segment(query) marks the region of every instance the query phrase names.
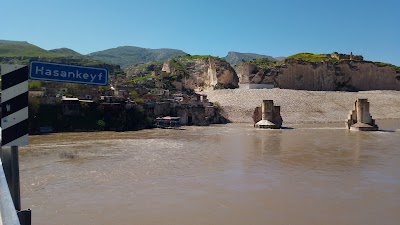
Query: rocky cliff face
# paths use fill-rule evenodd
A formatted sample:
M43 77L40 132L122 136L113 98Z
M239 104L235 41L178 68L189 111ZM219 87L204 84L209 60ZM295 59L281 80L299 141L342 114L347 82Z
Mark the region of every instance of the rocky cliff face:
M268 84L272 84L276 87L287 89L310 90L322 90L331 91L340 90L347 91L370 90L400 90L400 80L394 68L389 66L381 66L375 63L362 61L355 61L347 60L336 62L310 62L290 59L285 61L281 66L262 68L256 65L249 63L244 63L235 67L240 83Z
M234 69L225 61L218 58L212 57L179 57L166 61L163 65L162 72L169 74L173 76L182 77L179 80L186 89L209 88L237 88L239 80L237 75Z

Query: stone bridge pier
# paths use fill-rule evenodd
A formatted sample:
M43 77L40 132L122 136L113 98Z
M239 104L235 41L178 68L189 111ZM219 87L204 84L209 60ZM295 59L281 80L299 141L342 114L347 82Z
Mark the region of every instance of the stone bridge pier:
M357 99L354 105L354 109L350 111L348 118L346 122L346 127L351 130L358 131L374 131L378 130L378 126L375 123L375 121L370 114L369 109L370 109L370 105L368 101L368 99Z
M273 100L263 100L261 107L256 107L256 108L254 112L253 117L255 124L254 126L258 128L264 128L277 129L281 128L282 124L282 118L280 114L280 106L274 106Z

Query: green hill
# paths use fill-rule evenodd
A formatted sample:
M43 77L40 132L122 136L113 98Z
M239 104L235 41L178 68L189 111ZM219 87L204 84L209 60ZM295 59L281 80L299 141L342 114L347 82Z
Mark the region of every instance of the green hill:
M330 61L334 62L339 61L338 59L334 58L331 57L326 54L322 54L306 53L299 53L287 57L287 59L303 60L306 61L313 62Z
M83 57L85 56L71 49L67 48L59 48L57 49L53 49L48 51L65 57Z
M101 61L93 59L87 56L78 53L70 49L64 48L51 50L49 51L46 50L31 44L27 42L13 41L0 40L0 64L15 64L28 65L30 60L34 60L49 61L59 63L99 67L106 68L111 72L109 73L117 74L121 73L119 66L105 63Z
M242 53L236 52L230 51L232 52L228 52L227 56L223 57L222 59L223 59L232 65L235 65L243 61L249 61L254 59L265 58L266 58L272 61L276 61L273 57L265 55L263 55L252 53Z
M16 41L12 41L0 40L0 57L22 57L20 56L29 57L40 57L51 58L58 57L61 56L55 53L51 52L50 52L37 46L31 44L27 42Z
M162 48L164 49L151 49L143 48L132 46L123 46L119 47L96 52L88 54L95 59L110 63L117 64L124 68L133 65L155 61L161 61L178 56L184 55L188 54L180 50Z

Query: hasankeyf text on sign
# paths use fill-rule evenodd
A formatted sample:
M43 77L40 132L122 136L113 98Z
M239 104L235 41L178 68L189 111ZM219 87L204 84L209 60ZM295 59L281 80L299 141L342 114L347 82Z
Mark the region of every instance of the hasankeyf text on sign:
M30 77L31 79L51 81L70 83L75 83L95 85L103 86L108 84L108 73L107 69L103 68L87 67L71 65L53 63L36 61L31 61L29 71Z

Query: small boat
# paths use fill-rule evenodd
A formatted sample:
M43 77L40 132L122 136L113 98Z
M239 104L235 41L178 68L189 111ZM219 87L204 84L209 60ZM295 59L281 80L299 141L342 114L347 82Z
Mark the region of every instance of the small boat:
M157 128L170 129L179 129L180 125L181 127L180 121L180 117L176 117L166 116L164 117L159 117L155 119L156 124L155 124Z

